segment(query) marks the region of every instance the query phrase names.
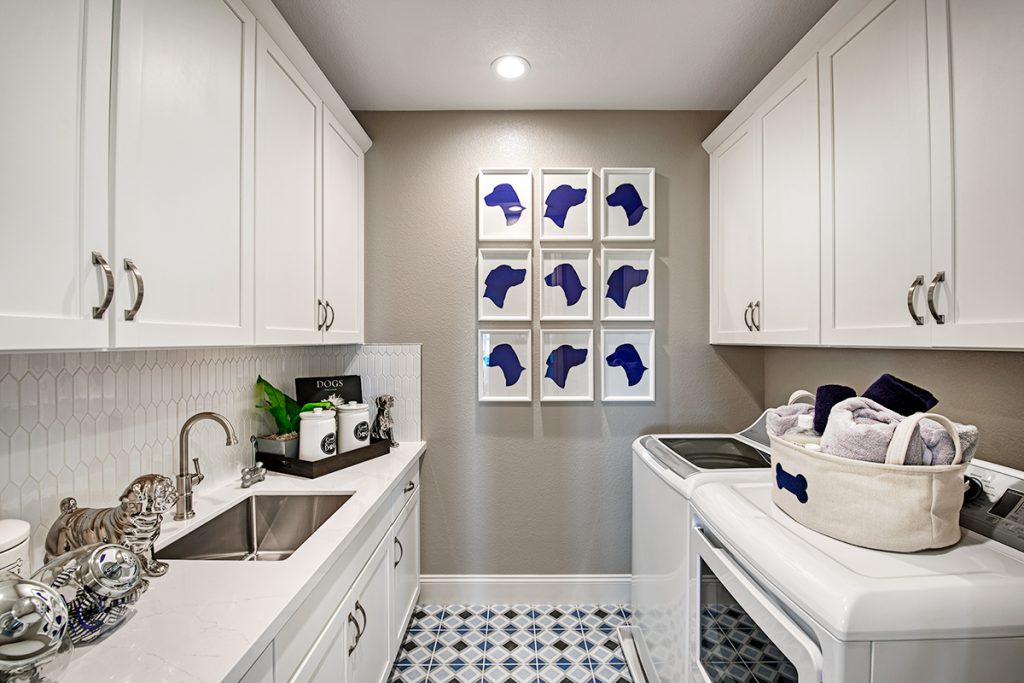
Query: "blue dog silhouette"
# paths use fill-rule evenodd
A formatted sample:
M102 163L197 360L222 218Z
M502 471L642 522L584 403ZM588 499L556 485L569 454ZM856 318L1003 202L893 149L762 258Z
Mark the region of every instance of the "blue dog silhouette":
M778 488L786 490L792 493L802 505L808 502L808 494L807 492L808 484L806 477L801 474L794 475L787 472L782 468L781 464L776 463L776 481Z

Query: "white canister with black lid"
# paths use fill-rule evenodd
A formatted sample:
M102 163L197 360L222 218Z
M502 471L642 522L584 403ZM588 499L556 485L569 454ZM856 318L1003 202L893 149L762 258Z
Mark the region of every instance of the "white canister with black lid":
M338 423L339 445L338 452L341 453L353 450L369 445L369 409L367 404L353 401L338 407Z
M299 459L307 461L317 461L337 454L337 440L335 411L331 409L316 408L311 411L300 413L299 445Z
M9 571L27 578L31 573L29 566L29 546L30 524L26 521L14 519L2 519L0 523L0 571Z

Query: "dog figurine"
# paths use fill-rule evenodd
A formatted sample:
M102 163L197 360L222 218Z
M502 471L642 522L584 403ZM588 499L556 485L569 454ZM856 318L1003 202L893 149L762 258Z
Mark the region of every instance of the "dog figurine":
M148 474L135 479L119 497L120 506L108 508L79 508L74 497L64 498L60 504L60 515L49 530L45 544L45 563L76 548L95 543L109 543L121 545L132 551L138 558L144 573L149 576L162 576L168 571L168 564L153 559L153 546L159 534L163 514L172 509L178 500L174 483L168 476Z
M399 445L394 436L394 432L393 421L391 411L395 403L395 398L390 395L380 395L375 399L375 403L377 410L376 416L371 431L371 437L378 440L388 440L393 448Z

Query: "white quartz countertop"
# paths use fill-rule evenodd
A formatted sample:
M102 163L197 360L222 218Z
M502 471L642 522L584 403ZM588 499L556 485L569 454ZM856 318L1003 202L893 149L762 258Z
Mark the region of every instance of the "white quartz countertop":
M420 442L403 443L389 454L315 479L309 479L269 472L266 481L244 490L239 482L213 489L196 488L195 519L174 523L168 513L156 548L161 548L250 495L284 493L352 493L352 497L287 560L276 562L201 561L171 560L166 576L150 579L150 587L136 605L137 612L117 630L96 644L77 648L69 668L59 677L61 681L78 683L99 681L134 682L236 681L243 676L330 567L343 554L379 506L389 502L386 496L409 466L421 456L427 444Z

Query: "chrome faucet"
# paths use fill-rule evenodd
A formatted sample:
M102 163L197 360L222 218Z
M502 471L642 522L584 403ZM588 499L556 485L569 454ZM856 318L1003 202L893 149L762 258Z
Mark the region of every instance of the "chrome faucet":
M194 517L195 513L193 507L193 487L201 483L205 476L201 472L198 458L194 458L195 474L189 473L189 435L194 425L203 420L211 420L219 423L226 433L226 445L230 446L238 443L234 429L230 422L223 416L214 412L200 412L188 419L183 425L179 435L179 470L176 478L177 488L177 507L174 520L179 521Z

